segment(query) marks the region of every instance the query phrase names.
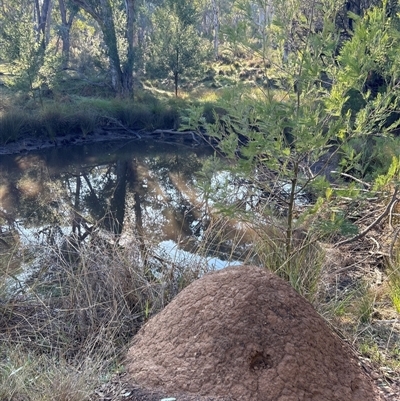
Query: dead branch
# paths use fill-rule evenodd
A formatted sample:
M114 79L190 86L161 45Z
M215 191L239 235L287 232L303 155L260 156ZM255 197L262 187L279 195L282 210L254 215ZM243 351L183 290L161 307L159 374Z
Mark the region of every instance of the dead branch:
M378 216L378 218L371 223L366 229L353 237L339 242L334 245L334 247L336 247L353 242L360 239L365 236L368 232L383 220L389 213L392 207L392 205L398 201L398 200L397 196L399 187L396 187L392 196L391 200L386 207L382 214Z
M331 173L338 174L344 177L349 178L363 185L368 188L372 187L370 186L372 185L355 177L349 174L340 172L338 171L331 171Z

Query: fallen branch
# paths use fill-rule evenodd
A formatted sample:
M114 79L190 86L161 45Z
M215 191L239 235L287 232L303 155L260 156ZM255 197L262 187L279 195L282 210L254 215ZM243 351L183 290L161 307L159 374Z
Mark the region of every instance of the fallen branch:
M157 129L153 131L152 130L151 135L171 135L175 136L176 135L180 135L180 136L184 135L188 136L189 134L192 138L195 143L200 144L200 142L197 138L197 136L195 132L193 131L178 131L170 129Z
M136 136L138 140L139 139L142 139L141 135L136 131L134 131L130 129L123 124L118 120L115 118L111 117L107 117L107 119L115 124L125 131Z
M353 242L360 239L365 236L368 232L383 220L389 213L392 207L392 205L398 201L398 200L397 196L399 187L396 187L392 196L391 200L386 207L382 214L378 216L378 218L374 221L363 231L353 237L339 242L334 245L334 247L336 247Z
M340 172L338 171L331 171L331 173L338 174L344 177L349 178L363 185L368 188L372 187L370 186L372 185L355 177L349 174Z

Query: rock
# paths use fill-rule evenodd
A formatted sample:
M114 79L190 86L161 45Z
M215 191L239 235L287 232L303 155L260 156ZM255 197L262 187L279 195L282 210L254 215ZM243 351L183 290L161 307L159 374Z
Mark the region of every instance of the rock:
M160 390L171 396L195 395L230 400L259 401L364 401L379 400L378 392L367 375L359 366L351 350L328 327L312 306L292 289L287 283L264 269L251 266L241 266L228 268L205 276L188 286L162 311L151 319L137 334L128 353L126 363L129 379L146 389Z

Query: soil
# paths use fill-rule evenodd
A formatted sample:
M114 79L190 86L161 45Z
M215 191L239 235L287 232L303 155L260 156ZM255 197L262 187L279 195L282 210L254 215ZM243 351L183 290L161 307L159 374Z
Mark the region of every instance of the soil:
M283 280L261 268L250 266L233 267L207 275L188 286L162 311L154 317L139 331L127 356L126 363L128 380L136 386L137 396L131 400L161 400L166 394L179 400L205 400L290 401L341 401L380 400L378 391L365 371L359 366L356 355L339 337L335 335L310 304L301 297Z

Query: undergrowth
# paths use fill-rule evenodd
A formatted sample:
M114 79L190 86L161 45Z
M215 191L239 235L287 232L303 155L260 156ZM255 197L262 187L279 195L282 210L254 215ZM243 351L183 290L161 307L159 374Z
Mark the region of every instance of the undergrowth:
M5 144L23 138L30 138L41 137L52 138L68 134L87 135L102 127L109 129L113 127L117 130L124 129L124 132L137 131L151 131L157 129L178 129L182 112L188 107L190 100L164 98L157 98L149 93L139 92L134 99L126 99L86 97L74 95L62 95L36 102L28 97L20 102L15 95L9 93L7 98L0 100L0 144Z
M86 240L80 240L77 236L58 234L50 238L35 252L38 258L30 262L31 270L28 276L6 267L1 270L0 317L0 400L86 400L98 384L118 369L119 362L131 339L144 322L168 303L178 292L201 274L202 268L193 263L181 264L152 258L150 247L146 245L145 254L143 246L133 238L127 246L120 246L117 239L98 227ZM13 251L3 253L4 262L10 261Z

